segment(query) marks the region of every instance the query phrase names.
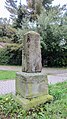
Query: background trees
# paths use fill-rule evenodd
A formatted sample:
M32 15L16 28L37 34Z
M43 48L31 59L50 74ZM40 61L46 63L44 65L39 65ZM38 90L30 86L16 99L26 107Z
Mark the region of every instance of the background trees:
M40 0L42 1L36 0L27 0L27 5L22 5L20 0L20 3L18 7L17 2L17 0L6 0L6 8L8 9L11 14L11 16L13 19L12 25L7 25L12 28L13 34L11 34L11 40L9 40L13 43L17 43L19 49L21 43L22 43L23 35L24 33L30 30L34 30L38 32L39 33L41 37L41 41L42 57L43 60L42 61L43 65L48 66L67 66L67 33L67 9L65 4L62 8L60 6L56 6L52 7L51 4L52 0ZM11 48L10 49L18 49L13 45L9 47ZM21 53L19 53L18 56L19 58ZM18 53L17 52L13 52L13 54L16 53ZM18 51L19 52L22 50L18 50ZM21 64L21 59L20 62L19 64ZM7 36L7 32L5 35ZM14 55L10 55L13 56L14 58ZM18 63L19 62L15 63L18 64ZM13 17L14 16L16 17ZM5 31L4 32L5 34ZM12 60L11 61L12 63Z
M42 45L42 52L43 64L47 65L48 66L66 66L67 64L66 57L67 59L67 52L66 54L67 48L67 40L66 36L67 24L66 26L64 22L65 16L64 18L65 14L62 13L62 8L61 10L60 6L55 7L50 8L50 9L47 14L47 11L43 11L41 15L38 18L38 22L39 28L38 26L38 31L41 35L43 43L44 44L46 45ZM63 23L62 21L63 19Z
M17 0L6 0L5 5L6 9L11 13L10 15L13 20L15 17L16 14L17 16Z

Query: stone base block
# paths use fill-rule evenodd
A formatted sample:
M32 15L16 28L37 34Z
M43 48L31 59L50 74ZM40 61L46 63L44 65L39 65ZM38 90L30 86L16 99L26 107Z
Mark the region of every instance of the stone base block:
M40 73L29 73L21 72L17 72L16 77L16 94L18 94L22 96L24 98L29 99L40 96L44 95L48 95L48 82L47 75Z
M53 100L53 96L49 95L44 95L36 98L32 98L31 100L23 98L19 95L15 96L12 97L18 102L20 103L18 104L21 104L23 108L23 109L28 110L31 108L35 107L41 104L43 104L47 102L51 102L49 101Z

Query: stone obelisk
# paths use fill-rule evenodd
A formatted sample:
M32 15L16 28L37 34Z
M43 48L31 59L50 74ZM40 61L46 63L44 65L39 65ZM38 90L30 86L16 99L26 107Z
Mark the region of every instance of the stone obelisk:
M41 55L40 40L40 35L37 33L33 31L31 32L29 32L24 35L23 45L22 56L22 71L25 72L35 73L36 72L41 72L42 68L41 59Z

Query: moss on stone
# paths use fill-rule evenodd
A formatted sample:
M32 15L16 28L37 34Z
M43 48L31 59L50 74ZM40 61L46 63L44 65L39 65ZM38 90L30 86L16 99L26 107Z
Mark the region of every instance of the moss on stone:
M13 97L16 101L22 105L23 109L28 110L31 108L35 107L41 104L43 104L47 102L51 102L49 101L53 100L53 96L49 95L40 96L36 98L32 98L31 100L20 97L22 96L16 95L18 96L13 96Z

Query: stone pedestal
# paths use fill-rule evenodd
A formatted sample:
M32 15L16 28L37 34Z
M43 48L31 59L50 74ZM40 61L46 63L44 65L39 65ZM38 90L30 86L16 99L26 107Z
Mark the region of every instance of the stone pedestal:
M21 103L24 109L28 109L34 106L35 103L35 106L40 105L38 104L45 103L47 101L48 101L53 97L49 95L48 94L48 84L47 75L45 75L41 73L29 73L21 72L17 72L16 77L16 91L17 97L16 97Z
M22 97L30 99L28 98L32 99L31 98L43 95L47 95L48 93L48 83L47 76L41 73L30 73L20 72L22 73L18 72L16 75L16 92L22 96Z

